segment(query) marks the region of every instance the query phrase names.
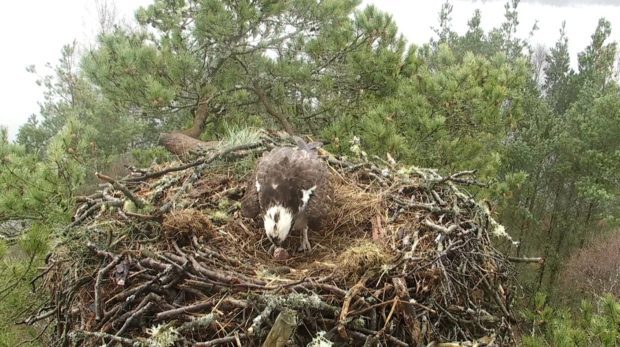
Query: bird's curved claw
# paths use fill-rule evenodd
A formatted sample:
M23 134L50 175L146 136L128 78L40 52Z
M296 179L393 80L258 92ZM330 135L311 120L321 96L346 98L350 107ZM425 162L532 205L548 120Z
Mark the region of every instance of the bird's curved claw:
M308 252L312 251L312 247L308 240L303 240L297 250L299 252L304 252L308 251Z
M307 233L308 231L308 227L303 228L301 243L297 250L300 252L308 251L309 253L312 249L312 247L308 239Z
M272 243L267 252L268 255L273 256L274 252L276 248L276 245Z

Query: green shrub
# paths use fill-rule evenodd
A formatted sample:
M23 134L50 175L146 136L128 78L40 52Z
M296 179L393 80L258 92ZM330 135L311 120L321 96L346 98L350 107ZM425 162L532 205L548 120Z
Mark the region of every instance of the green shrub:
M30 284L30 280L35 277L48 249L47 239L49 234L45 228L39 225L34 225L24 234L15 245L9 246L0 243L0 347L7 346L39 346L43 345L41 338L37 338L40 327L32 327L16 323L22 321L29 315L37 310L44 301L40 293L33 293Z
M546 295L539 293L535 299L535 306L533 310L524 309L523 314L528 324L529 335L522 336L522 345L527 347L550 346L617 346L620 342L620 300L611 294L607 294L594 301L583 299L579 309L574 312L567 309L552 308L547 304Z

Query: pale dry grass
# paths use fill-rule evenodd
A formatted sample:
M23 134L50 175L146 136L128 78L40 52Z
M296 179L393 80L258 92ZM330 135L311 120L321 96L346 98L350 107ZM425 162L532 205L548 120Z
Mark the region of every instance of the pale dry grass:
M165 215L162 225L162 230L166 238L174 240L183 239L188 239L189 236L198 236L196 237L210 236L214 236L214 227L209 218L205 213L195 209L187 209L183 210L177 210Z

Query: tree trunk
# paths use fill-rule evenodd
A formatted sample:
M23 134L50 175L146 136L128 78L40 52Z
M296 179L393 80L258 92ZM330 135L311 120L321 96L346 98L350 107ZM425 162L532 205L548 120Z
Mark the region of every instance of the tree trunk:
M254 91L258 97L260 102L264 106L266 111L279 122L286 132L290 135L295 135L295 131L292 125L288 120L285 115L280 114L273 106L269 101L264 90L259 86L258 82L254 82Z
M210 97L200 101L195 111L192 126L180 132L185 135L186 135L195 139L198 139L204 130L209 114L209 108L208 104L211 99Z
M553 207L551 211L551 219L548 226L547 233L547 240L544 248L543 257L545 261L540 268L539 272L538 281L537 285L536 292L540 291L542 286L545 273L548 267L548 260L552 258L550 258L552 246L553 234L556 224L556 219L558 212L558 202L561 192L563 180L556 185L555 195L553 203ZM533 297L531 297L528 306L529 306Z
M520 217L522 219L520 227L520 234L521 232L519 243L517 247L517 257L521 257L521 253L528 245L531 250L531 238L533 234L532 229L532 218ZM534 210L538 197L540 183L541 177L541 172L539 171L536 176L536 180L531 191L526 200L527 210L531 216L535 216L534 219L538 219ZM522 240L528 243L523 245Z
M580 248L583 248L586 240L589 229L589 223L591 219L594 203L592 200L589 204L587 214L585 220L583 224L580 240Z
M556 260L553 265L550 269L549 282L549 288L553 288L557 279L557 275L561 268L560 260L567 253L562 251L564 243L569 233L575 232L574 223L571 223L571 227L564 225L568 219L569 220L571 215L576 215L575 221L579 219L579 209L573 213L570 212L570 208L568 206L564 206L561 221L559 222L563 227L560 232L556 243L555 250ZM574 198L575 194L574 188L571 188L571 192L568 196L567 202L574 202Z
M180 132L174 132L170 133L161 133L159 139L159 144L166 148L170 152L177 155L182 156L212 148L216 146L218 142L216 141L211 141L205 142L189 136Z
M165 147L171 153L181 156L185 156L191 153L205 150L214 147L217 143L217 141L210 141L206 142L199 140L200 137L206 125L209 114L209 103L212 97L205 97L200 100L194 112L194 115L191 127L186 129L169 133L161 133L159 137L159 144Z
M536 216L534 209L538 198L540 178L540 174L538 174L535 183L533 187L533 191L530 195L527 210L532 216ZM532 229L532 218L524 218L523 223L521 227L521 233L527 233L527 239L530 240L529 243L531 243ZM518 250L521 250L520 246Z

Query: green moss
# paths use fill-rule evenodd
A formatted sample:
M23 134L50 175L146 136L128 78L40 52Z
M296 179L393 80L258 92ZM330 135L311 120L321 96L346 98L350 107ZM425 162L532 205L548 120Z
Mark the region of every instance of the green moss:
M126 199L124 202L123 209L124 211L132 213L136 213L137 211L137 207L135 203L129 199Z
M226 198L222 198L224 199L220 199L218 203L218 207L222 210L228 209L232 204L230 200Z
M214 211L214 212L210 214L212 221L219 224L222 223L222 224L228 222L228 221L230 217L226 212L217 210L219 211Z

